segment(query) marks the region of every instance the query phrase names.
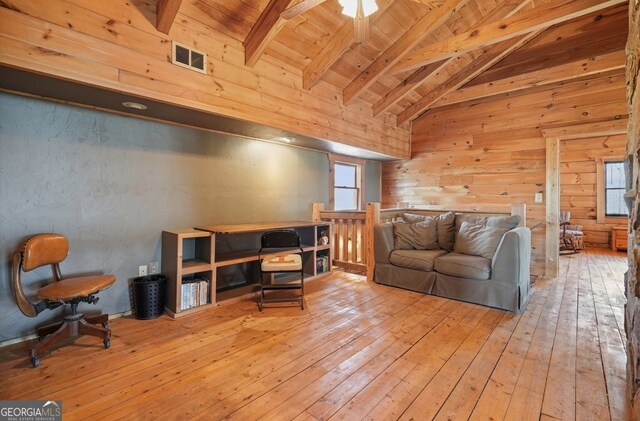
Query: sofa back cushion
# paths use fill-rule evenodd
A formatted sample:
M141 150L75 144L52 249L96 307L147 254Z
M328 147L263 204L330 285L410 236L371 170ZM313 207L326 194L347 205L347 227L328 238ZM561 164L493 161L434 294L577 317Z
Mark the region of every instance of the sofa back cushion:
M428 220L434 220L437 224L437 239L439 248L448 251L453 251L456 231L455 230L455 225L456 217L455 213L450 211L436 216L429 216L406 213L403 214L403 220L408 223L412 224Z
M438 249L437 224L435 220L425 220L420 222L414 223L395 222L393 225L394 231L394 249L399 250L409 250L413 249L422 250L434 250Z
M514 229L520 224L521 218L519 215L505 216L481 216L465 214L457 214L455 222L455 232L458 233L463 222L468 222L472 224L479 224L491 227L501 228L508 230Z
M455 245L455 252L468 255L479 256L489 259L492 259L503 235L510 230L505 228L490 226L480 223L474 224L467 221L463 221L456 238Z

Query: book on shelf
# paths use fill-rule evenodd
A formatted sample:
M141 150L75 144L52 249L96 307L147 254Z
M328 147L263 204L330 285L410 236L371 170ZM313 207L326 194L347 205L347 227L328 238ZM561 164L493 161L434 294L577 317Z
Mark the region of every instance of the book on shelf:
M209 283L208 279L197 278L193 279L182 280L181 291L181 310L185 310L200 306L201 305L208 304L209 290Z
M329 271L329 260L328 256L318 256L316 259L316 273L321 273Z

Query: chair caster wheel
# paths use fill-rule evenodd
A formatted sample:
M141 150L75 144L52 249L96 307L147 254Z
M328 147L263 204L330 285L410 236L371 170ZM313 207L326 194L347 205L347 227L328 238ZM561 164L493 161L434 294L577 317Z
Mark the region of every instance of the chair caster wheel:
M40 365L40 358L38 357L32 357L31 360L32 365L35 369L36 368Z
M102 327L106 329L110 328L109 327L109 323L108 322L104 322L103 324L102 322Z
M110 339L106 339L104 340L103 341L103 342L105 349L109 349L110 347Z

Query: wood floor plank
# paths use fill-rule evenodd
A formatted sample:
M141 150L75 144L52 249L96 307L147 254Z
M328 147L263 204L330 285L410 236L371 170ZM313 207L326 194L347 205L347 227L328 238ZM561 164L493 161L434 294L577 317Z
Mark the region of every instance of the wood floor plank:
M309 283L305 293L306 308L273 306L260 313L253 298L171 320L165 317L144 322L130 317L112 320L112 349L105 350L91 337L78 338L43 358L41 368L31 368L25 355L32 341L0 348L0 399L62 399L65 420L94 419L140 419L333 420L456 419L556 420L560 419L631 420L625 388L624 288L625 254L590 248L576 255L561 257L558 278L537 280L525 312L516 314L371 283L361 275L338 272Z

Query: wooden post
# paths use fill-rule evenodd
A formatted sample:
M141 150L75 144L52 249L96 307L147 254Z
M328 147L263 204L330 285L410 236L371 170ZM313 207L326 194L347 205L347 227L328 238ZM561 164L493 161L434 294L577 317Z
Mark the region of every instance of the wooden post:
M550 278L558 277L559 272L559 213L560 209L559 204L559 167L560 155L559 151L560 141L559 137L549 137L546 142L546 167L547 165L546 191L546 276Z
M312 220L313 222L317 222L321 221L320 211L324 211L325 207L325 203L313 203L312 206Z
M511 209L511 215L517 215L521 217L521 221L519 225L520 226L526 227L527 211L525 202L521 202L523 203L516 203L512 204Z
M380 203L376 202L369 202L366 207L365 232L365 256L367 280L372 282L374 278L375 261L374 256L374 228L375 224L380 223Z

